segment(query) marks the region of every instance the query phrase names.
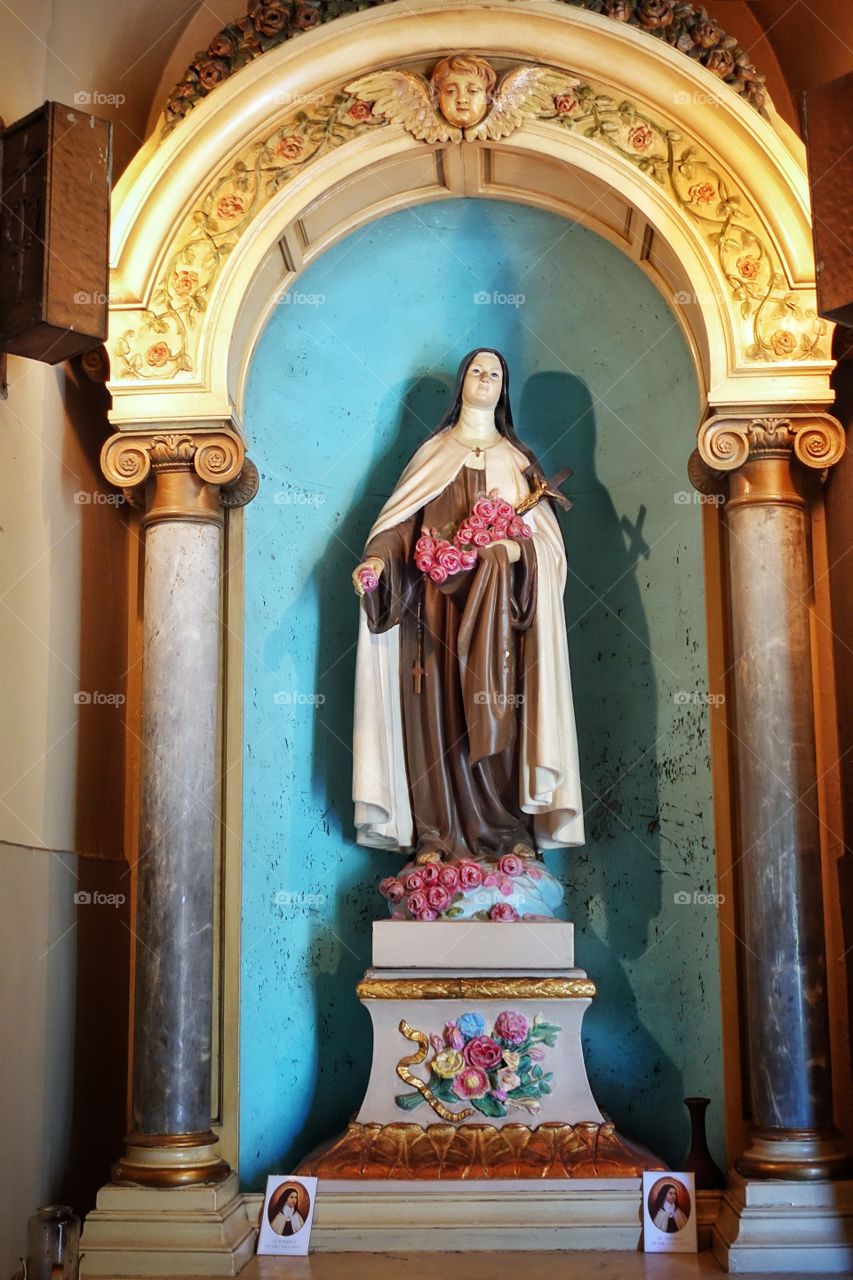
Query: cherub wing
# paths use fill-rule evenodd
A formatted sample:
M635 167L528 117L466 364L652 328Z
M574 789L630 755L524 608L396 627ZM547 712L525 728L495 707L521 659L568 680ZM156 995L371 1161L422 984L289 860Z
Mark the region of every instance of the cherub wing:
M460 129L450 125L435 110L426 80L420 74L400 69L390 69L367 74L347 85L345 90L361 100L372 103L374 114L384 116L391 121L400 124L416 139L431 142L460 141L462 134Z
M554 108L554 99L558 94L571 92L576 82L566 73L548 67L520 66L508 72L502 80L489 112L479 124L468 128L465 133L466 140L471 141L502 138L508 136L523 123L524 119Z

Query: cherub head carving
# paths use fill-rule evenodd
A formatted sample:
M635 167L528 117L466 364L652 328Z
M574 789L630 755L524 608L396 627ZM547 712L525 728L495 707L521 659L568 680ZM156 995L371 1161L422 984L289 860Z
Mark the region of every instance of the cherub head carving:
M498 85L496 72L486 60L475 55L457 53L445 57L435 66L428 81L422 74L405 68L391 68L372 72L346 85L346 91L371 106L373 115L400 125L418 140L434 143L493 140L507 137L531 118L556 115L555 95L570 93L577 87L574 78L567 72L543 65L520 65L504 72Z
M488 62L475 56L457 54L442 59L434 68L430 78L430 85L433 99L444 118L452 125L462 129L479 124L488 111L497 77L495 71Z

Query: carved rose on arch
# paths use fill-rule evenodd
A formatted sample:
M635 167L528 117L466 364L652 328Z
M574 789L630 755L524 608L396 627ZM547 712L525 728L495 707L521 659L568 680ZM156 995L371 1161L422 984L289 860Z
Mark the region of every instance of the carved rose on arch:
M430 143L493 140L509 136L528 119L541 115L545 111L569 114L577 107L575 79L562 71L544 66L518 66L506 72L498 83L498 75L489 62L475 55L456 54L443 58L434 68L428 80L417 72L396 68L373 72L348 84L345 89L361 103L370 105L373 114L400 125L416 139Z

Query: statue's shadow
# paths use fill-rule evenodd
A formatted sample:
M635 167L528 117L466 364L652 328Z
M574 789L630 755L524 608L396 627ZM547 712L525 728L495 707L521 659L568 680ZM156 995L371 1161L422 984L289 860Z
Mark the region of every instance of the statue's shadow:
M568 570L565 602L586 826L586 846L557 852L547 858L566 886L566 909L576 928L576 962L595 979L599 993L584 1023L585 1057L597 1102L624 1131L658 1149L662 1135L643 1104L650 1086L657 1098L682 1098L681 1073L640 1019L627 968L637 963L656 943L655 925L661 909L661 870L657 760L658 691L644 600L636 576L637 562L651 553L643 538L645 506L620 516L596 469L597 429L594 403L584 380L568 373L544 372L533 375L523 388L517 420L518 434L535 450L548 476L569 465L574 473L563 487L574 506L558 513L567 548Z

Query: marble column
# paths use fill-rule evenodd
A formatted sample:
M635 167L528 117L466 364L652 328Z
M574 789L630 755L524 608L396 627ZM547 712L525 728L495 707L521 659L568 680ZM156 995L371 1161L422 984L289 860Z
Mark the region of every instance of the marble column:
M845 442L841 425L824 413L797 412L786 416L714 416L699 429L699 456L718 480L727 475L725 517L731 620L734 709L728 720L737 762L738 835L735 879L742 896L742 949L746 978L745 1037L750 1054L751 1145L735 1165L745 1177L800 1179L829 1177L842 1171L844 1158L833 1123L832 1093L809 606L812 594L809 493L818 487L821 472L840 458Z
M239 439L232 431L189 431L171 433L121 432L104 445L101 465L107 478L144 501L143 665L140 764L140 825L136 867L135 948L132 1045L131 1126L124 1153L113 1170L113 1181L164 1187L218 1182L228 1176L229 1167L219 1154L211 1127L211 1104L214 890L220 685L221 593L223 504L249 500L257 477Z

